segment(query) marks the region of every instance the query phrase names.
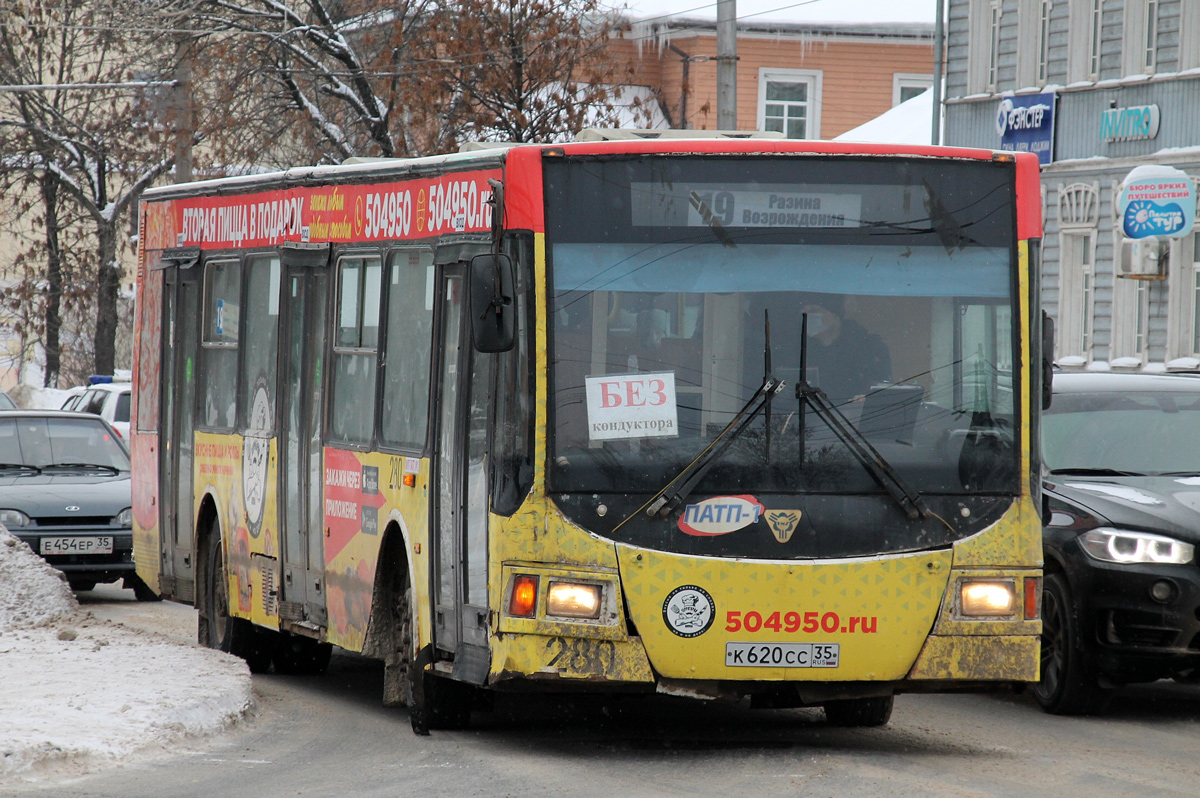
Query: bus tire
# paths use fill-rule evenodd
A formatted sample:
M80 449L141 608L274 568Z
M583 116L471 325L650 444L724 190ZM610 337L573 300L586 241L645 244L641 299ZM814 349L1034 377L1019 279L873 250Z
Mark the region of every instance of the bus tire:
M320 675L326 672L331 658L332 646L328 643L322 643L306 637L280 633L272 657L276 673L295 675Z
M1104 710L1109 696L1101 687L1095 673L1086 660L1069 586L1064 575L1054 573L1045 575L1043 582L1041 656L1040 680L1032 689L1035 700L1049 714L1067 715L1093 714Z
M876 727L886 725L890 719L894 704L894 695L828 701L822 706L827 722L831 725L842 727Z
M259 633L248 620L232 617L229 612L228 584L218 523L214 518L208 538L208 551L204 606L204 638L200 642L210 648L232 654L246 660L251 673L265 673L270 667L272 651L267 634Z

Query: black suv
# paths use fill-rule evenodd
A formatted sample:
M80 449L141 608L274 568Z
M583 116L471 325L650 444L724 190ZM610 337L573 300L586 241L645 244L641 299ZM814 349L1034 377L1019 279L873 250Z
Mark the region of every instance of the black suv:
M1041 678L1033 693L1044 710L1061 715L1102 711L1110 691L1126 684L1168 678L1184 681L1200 678L1200 566L1196 560L1200 540L1200 377L1189 374L1056 373L1053 378L1053 402L1042 419L1045 570Z

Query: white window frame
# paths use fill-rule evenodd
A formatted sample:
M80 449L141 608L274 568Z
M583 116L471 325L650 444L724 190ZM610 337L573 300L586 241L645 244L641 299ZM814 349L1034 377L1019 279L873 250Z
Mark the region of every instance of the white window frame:
M808 70L764 67L759 69L758 80L757 129L765 132L767 83L777 82L784 83L807 83L809 88L807 105L808 111L806 122L806 140L820 139L822 82L823 74L821 70Z
M901 103L901 93L904 88L921 88L926 90L932 88L933 82L933 78L932 74L906 73L893 73L893 98L892 102L893 108Z
M1157 37L1159 21L1160 4L1161 0L1145 0L1144 21L1145 36L1143 38L1143 57L1142 64L1144 73L1149 74L1155 73L1157 69Z
M1088 11L1088 75L1093 80L1098 80L1101 68L1103 36L1103 0L1090 0L1090 7Z
M1037 85L1038 75L1042 52L1041 25L1041 9L1047 0L1018 0L1016 89Z
M1059 215L1059 288L1056 335L1056 361L1066 357L1080 357L1090 362L1095 343L1094 336L1096 277L1096 247L1098 232L1099 187L1097 183L1089 184L1077 183L1069 186L1059 185L1057 190Z
M1071 227L1060 230L1059 294L1056 339L1057 359L1068 356L1081 356L1087 361L1091 360L1094 345L1095 293L1095 260L1097 233L1096 227Z
M1189 2L1180 3L1179 18L1180 31L1179 38L1179 71L1200 67L1200 4Z
M1054 2L1050 0L1039 0L1037 8L1037 51L1034 72L1034 84L1040 86L1045 86L1048 81L1051 28Z
M989 46L991 0L970 0L968 12L968 56L967 60L968 94L974 94L989 91L987 83L988 72L987 53Z
M1151 48L1156 46L1159 9L1159 0L1126 0L1124 8L1122 52L1122 66L1125 75L1152 74L1156 68L1155 54Z
M988 13L988 36L986 85L988 90L992 92L997 91L998 83L1001 36L1003 25L1003 0L990 0L990 5Z
M1115 200L1112 206L1114 215L1112 232L1113 260L1113 285L1111 311L1111 322L1110 363L1119 359L1127 362L1131 359L1137 359L1137 367L1145 366L1148 361L1150 304L1152 290L1157 281L1124 277L1119 277L1117 265L1125 254L1122 248L1132 247L1134 242L1123 237L1120 221L1116 216L1118 209ZM1112 197L1117 198L1120 188L1115 183L1112 188Z

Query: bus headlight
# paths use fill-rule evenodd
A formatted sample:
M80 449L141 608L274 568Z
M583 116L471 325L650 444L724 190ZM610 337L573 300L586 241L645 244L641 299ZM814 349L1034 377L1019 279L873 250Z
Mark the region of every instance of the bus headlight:
M1091 557L1101 561L1122 564L1186 564L1192 561L1194 556L1194 546L1171 538L1142 532L1109 528L1097 528L1084 533L1079 539L1082 549Z
M564 617L594 619L599 617L601 609L601 589L600 585L550 581L546 597L546 615Z
M1013 615L1016 607L1016 597L1014 584L1010 581L963 580L960 584L960 604L962 615L980 617Z

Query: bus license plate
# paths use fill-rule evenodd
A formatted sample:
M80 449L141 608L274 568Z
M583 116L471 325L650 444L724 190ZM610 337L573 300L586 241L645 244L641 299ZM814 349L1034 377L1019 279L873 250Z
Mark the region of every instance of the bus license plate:
M831 668L839 667L840 645L835 643L770 643L726 642L725 665L731 667Z
M78 555L113 554L113 536L89 536L87 537L54 537L42 538L40 542L40 554L45 555Z

